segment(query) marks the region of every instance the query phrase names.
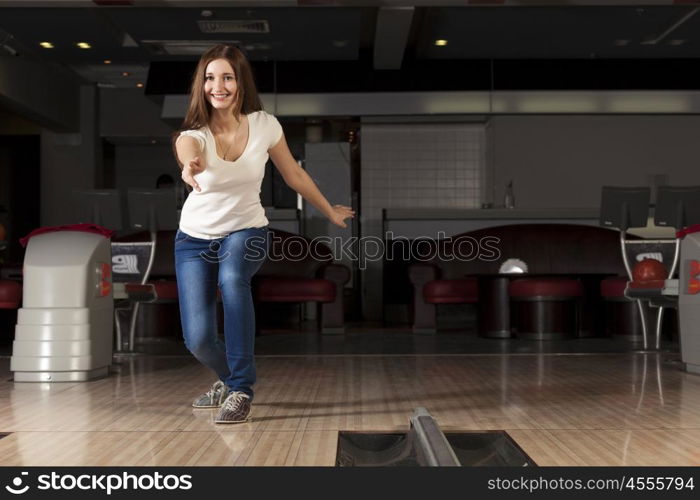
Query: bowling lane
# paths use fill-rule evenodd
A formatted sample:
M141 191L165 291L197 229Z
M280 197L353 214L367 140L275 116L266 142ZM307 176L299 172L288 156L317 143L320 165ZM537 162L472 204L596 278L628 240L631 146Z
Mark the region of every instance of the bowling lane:
M505 430L538 465L700 465L697 449L700 445L700 385L696 376L679 370L676 354L624 354L392 355L316 355L258 356L259 380L250 423L221 427L213 423L214 411L191 409L191 398L211 383L211 375L192 358L175 356L123 356L110 378L83 383L12 383L7 358L0 358L0 433L9 434L0 440L0 462L4 465L226 465L334 465L339 431L406 432L413 409L424 406L435 418L444 432Z

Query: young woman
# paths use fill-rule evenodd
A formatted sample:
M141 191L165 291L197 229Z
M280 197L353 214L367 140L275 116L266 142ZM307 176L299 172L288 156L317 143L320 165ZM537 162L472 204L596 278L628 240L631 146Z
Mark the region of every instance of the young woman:
M208 391L194 400L194 408L221 408L215 420L218 424L248 421L256 378L254 355L255 319L250 280L263 263L268 251L268 223L259 195L267 159L271 158L287 184L322 212L334 224L346 228L344 220L355 215L350 207L339 205L331 206L308 175L292 157L277 119L262 110L249 63L238 48L218 44L205 52L198 63L191 87L189 108L181 132L175 137L175 150L183 181L193 188L183 205L179 229L175 238L175 257L181 318L186 346L200 362L214 371L219 378ZM217 337L216 320L217 288L222 296L224 315L224 343Z

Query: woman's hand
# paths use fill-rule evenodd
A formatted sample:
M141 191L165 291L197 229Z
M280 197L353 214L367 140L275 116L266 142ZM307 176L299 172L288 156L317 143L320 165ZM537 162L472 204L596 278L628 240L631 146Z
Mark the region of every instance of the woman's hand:
M181 176L183 181L197 191L201 191L200 186L194 178L194 176L204 171L206 167L201 163L200 157L197 156L192 160L187 163L183 168Z
M335 205L332 207L333 211L329 218L332 223L342 228L348 228L344 221L347 218L353 218L355 213L351 207L340 205Z

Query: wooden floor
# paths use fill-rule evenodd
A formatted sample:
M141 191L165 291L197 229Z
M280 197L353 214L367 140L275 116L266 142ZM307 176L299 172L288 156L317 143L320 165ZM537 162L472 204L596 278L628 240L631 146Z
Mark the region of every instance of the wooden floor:
M190 401L213 382L211 374L189 356L135 356L118 358L111 377L87 383L13 383L8 358L0 358L0 432L9 434L0 440L0 465L46 466L53 465L335 465L338 431L407 431L409 418L415 407L427 407L444 431L469 430L505 430L538 465L700 465L700 376L683 373L671 355L632 354L582 355L441 355L260 356L252 422L230 426L213 424L214 410L192 410Z

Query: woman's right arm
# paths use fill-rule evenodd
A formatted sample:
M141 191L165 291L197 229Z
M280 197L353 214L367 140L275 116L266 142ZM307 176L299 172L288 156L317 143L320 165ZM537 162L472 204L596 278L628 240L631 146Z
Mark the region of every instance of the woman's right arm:
M193 177L205 170L205 166L201 158L202 154L201 147L197 140L193 137L182 135L176 142L176 151L179 163L182 170L181 175L183 181L197 191L201 191L198 183Z

